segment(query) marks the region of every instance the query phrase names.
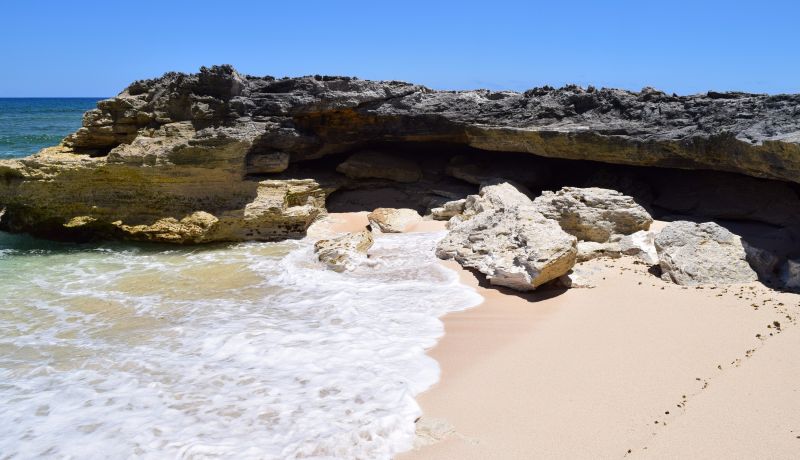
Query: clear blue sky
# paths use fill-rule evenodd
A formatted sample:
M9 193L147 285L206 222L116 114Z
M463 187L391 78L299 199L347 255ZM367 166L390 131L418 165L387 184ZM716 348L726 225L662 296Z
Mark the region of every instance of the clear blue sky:
M116 94L132 80L157 76L168 70L195 71L202 65L231 63L241 72L257 75L294 76L312 74L354 75L362 78L406 80L442 89L490 88L520 90L546 84L558 86L568 83L638 89L648 86L682 94L703 92L709 89L776 93L800 91L800 1L565 1L380 1L292 0L274 1L144 1L54 1L18 0L3 2L0 17L0 96L104 96Z

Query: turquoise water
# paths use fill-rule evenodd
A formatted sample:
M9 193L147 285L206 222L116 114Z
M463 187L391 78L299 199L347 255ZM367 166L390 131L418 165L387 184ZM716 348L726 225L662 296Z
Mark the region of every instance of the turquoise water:
M95 107L96 102L102 98L0 98L0 158L10 158L30 155L45 147L58 144L65 136L73 132L81 126L81 119L84 112Z

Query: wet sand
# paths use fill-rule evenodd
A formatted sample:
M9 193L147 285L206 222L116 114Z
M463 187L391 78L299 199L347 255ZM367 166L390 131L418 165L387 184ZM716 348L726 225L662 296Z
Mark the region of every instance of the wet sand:
M800 331L795 321L800 312L800 295L774 292L757 283L716 288L688 288L666 283L647 271L648 267L628 257L620 259L598 259L581 264L595 287L590 289L544 290L528 295L493 288L454 262L443 262L486 299L480 306L444 317L446 334L429 353L439 362L442 372L440 383L418 397L424 414L418 424L418 446L398 459L661 458L796 458L800 443ZM335 231L360 230L366 223L366 212L331 216ZM431 231L444 228L442 222L424 221L415 230Z

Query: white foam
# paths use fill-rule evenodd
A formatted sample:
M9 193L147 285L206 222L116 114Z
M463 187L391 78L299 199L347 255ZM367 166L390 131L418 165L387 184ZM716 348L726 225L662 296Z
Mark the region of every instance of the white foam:
M139 250L78 252L21 257L9 256L0 262L0 287L9 293L0 301L0 419L0 452L25 458L40 456L83 458L123 457L160 458L387 458L411 446L418 409L414 396L438 381L438 364L424 353L444 331L438 316L479 303L478 294L460 284L456 274L438 265L432 250L444 233L389 235L379 238L371 251L373 263L342 274L326 270L313 257L311 242L242 244L216 250L149 252Z

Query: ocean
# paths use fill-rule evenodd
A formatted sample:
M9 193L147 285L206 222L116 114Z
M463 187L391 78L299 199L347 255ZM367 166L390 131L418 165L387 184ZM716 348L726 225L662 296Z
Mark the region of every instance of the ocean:
M314 257L311 239L273 243L248 243L187 247L122 244L77 244L55 243L0 232L0 425L1 458L252 458L385 459L412 446L415 420L421 413L414 397L438 381L439 367L425 352L444 332L439 316L478 304L480 295L459 283L457 274L440 266L433 252L443 233L396 234L377 238L369 263L341 275L325 269ZM91 99L5 100L0 100L1 157L22 156L54 143L79 126L82 112L95 104Z
M45 147L58 144L65 136L73 132L81 126L81 117L84 112L95 107L96 102L101 98L0 98L0 158L10 158L30 155Z

